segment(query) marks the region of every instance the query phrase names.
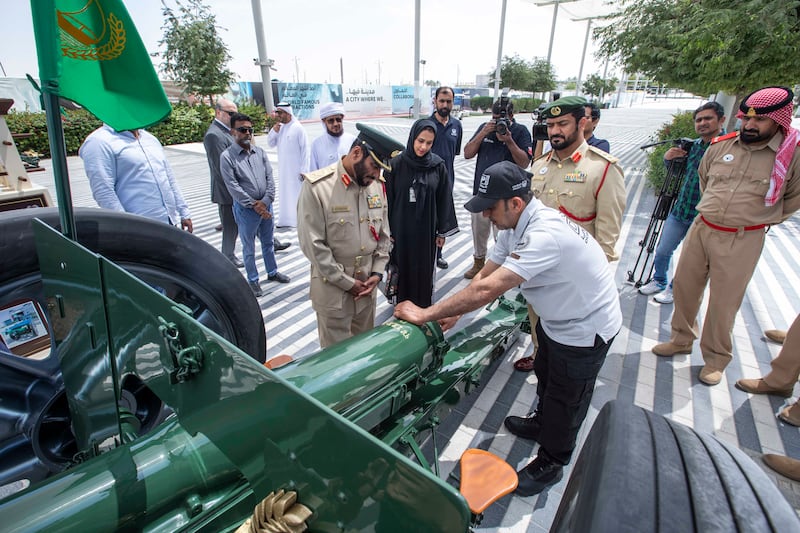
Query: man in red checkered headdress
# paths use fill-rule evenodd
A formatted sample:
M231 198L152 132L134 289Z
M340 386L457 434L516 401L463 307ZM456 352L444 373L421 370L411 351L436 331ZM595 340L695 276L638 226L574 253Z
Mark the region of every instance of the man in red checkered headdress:
M700 344L704 365L699 374L699 381L714 386L722 380L724 370L732 359L732 331L736 314L743 300L746 288L759 260L768 228L785 220L800 207L800 135L791 125L793 93L787 87L772 87L758 89L743 100L737 116L742 121L739 131L713 139L698 168L702 197L697 207L699 213L689 231L677 266L673 284L675 310L672 317L670 341L653 347L652 352L662 357L691 353L694 340L699 336L697 317L706 285L711 284Z

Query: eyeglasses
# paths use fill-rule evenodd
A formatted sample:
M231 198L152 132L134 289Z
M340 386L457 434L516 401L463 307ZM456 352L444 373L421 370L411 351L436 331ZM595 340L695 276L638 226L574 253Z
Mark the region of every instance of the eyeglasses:
M341 123L343 122L343 118L341 117L329 117L324 120L325 124Z
M254 131L252 127L238 127L234 129L241 133L251 133Z

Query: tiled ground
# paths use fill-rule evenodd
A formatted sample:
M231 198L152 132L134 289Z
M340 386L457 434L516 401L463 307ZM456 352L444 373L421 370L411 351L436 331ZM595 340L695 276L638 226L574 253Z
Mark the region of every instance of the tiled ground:
M639 242L648 224L655 198L643 179L644 152L638 149L678 108L693 109L698 101L677 100L604 111L597 134L610 140L613 153L620 158L625 171L629 202L618 247L622 259L614 265L625 321L602 370L580 439L581 443L603 403L615 398L647 408L739 446L758 461L760 453L777 452L800 458L800 430L779 422L774 415L785 402L773 397L749 396L732 386L740 377L757 377L769 371L769 363L780 347L762 340L763 329L788 327L800 309L798 262L800 258L800 220L796 217L769 231L764 252L735 324L735 358L718 387L709 388L696 381L702 359L697 346L692 354L667 360L654 357L649 350L655 344L668 339L671 305L662 306L641 295L626 280L639 252ZM510 362L530 351L529 343L523 338L492 366L480 391L467 397L439 428L442 475L447 477L466 447L479 447L491 450L515 466L525 465L535 453L535 447L508 434L502 426L504 416L529 412L534 398L536 377L513 371ZM285 352L299 358L317 351L315 318L308 299L308 263L299 250L293 229L280 229L277 235L295 245L278 255L279 268L293 278L288 285L264 284L265 296L259 300L267 329L269 357ZM221 235L213 229L218 222L216 206L209 203L208 173L202 145L169 146L167 153L193 214L196 235L219 247ZM488 510L480 531L544 531L549 528L566 482L566 478L535 498L505 497ZM451 268L438 273L436 297L440 298L466 285L462 275L471 265L472 249L469 218L461 206L470 197L475 160L456 159L456 186L454 192L461 232L449 240L444 251ZM94 206L79 158L70 158L69 165L75 206ZM368 122L405 143L411 121L388 117ZM795 508L800 508L800 485L768 472ZM464 120L465 143L484 119L470 116ZM377 315L379 323L391 318L391 307L381 300ZM37 182L53 187L50 171L34 175ZM307 124L312 139L321 133L320 124ZM517 116L521 123L531 125L529 116ZM273 166L277 159L274 150L269 151Z

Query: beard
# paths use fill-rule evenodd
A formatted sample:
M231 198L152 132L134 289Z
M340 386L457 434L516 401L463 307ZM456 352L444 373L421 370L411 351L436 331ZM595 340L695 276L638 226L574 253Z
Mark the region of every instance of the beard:
M558 136L549 137L550 143L552 147L556 150L561 150L566 148L570 146L577 140L578 136L578 132L577 131L572 135L568 137Z
M371 156L366 156L354 164L354 178L359 187L366 187L370 185L373 179L366 177L369 172L367 165L366 158ZM367 179L371 180L368 183Z
M437 113L440 117L445 118L447 118L450 114L450 109L448 108L439 108L438 110L437 108Z
M340 137L343 135L344 131L344 129L343 128L338 131L333 131L330 129L326 128L329 135L333 137Z
M746 144L750 144L762 142L767 141L771 139L772 135L763 134L757 130L740 130L740 138L742 142Z

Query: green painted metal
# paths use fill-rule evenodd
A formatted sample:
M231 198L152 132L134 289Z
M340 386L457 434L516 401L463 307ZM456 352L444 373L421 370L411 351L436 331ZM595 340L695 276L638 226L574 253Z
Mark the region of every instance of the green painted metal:
M462 397L480 384L480 377L489 364L512 343L527 320L527 306L521 294L517 293L513 299L502 297L486 308L490 311L444 341L439 325L433 322L420 327L401 321L392 321L315 354L276 369L276 373L302 390L372 433L389 445L403 447L415 439L418 443L427 436L430 429L438 423Z
M101 312L96 299L103 301L108 339L107 360L97 368L85 368L86 389L103 391L102 402L125 427L119 434L130 434L129 413L109 403L108 387L95 384L100 380L118 386L134 375L174 411L174 417L126 445L120 445L0 502L4 531L230 531L240 524L271 490L297 490L299 502L314 510L308 524L312 531L467 531L471 514L463 498L451 487L269 370L195 321L179 307L120 268L52 232L65 250L60 255L50 243L45 255L54 264L81 265L88 270L101 272L99 292L96 275L63 277L64 269L49 269L44 287L49 302L57 299L51 288L75 284L75 291L62 290L60 305L74 318L57 349L61 360L69 362L84 360L87 341L69 341ZM202 354L202 366L183 381L174 378L180 366L169 340L176 336L182 349ZM163 324L174 324L172 335L164 338ZM88 360L99 366L94 348ZM111 369L116 368L118 378L110 381Z

